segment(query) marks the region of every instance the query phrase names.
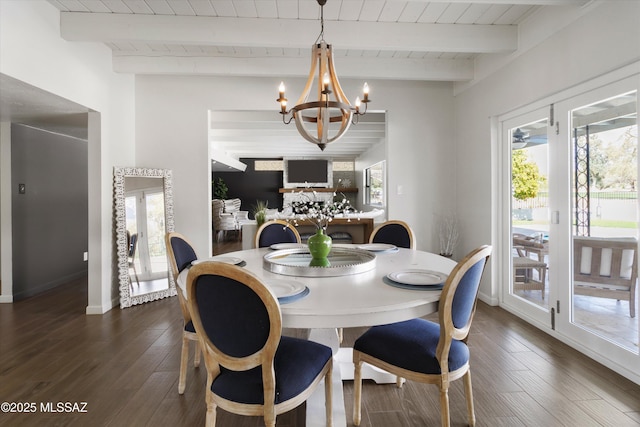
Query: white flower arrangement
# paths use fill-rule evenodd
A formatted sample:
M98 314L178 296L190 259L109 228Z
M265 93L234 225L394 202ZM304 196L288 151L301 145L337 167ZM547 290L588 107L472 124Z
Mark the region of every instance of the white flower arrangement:
M290 205L295 216L292 220L295 226L298 226L297 220L308 220L316 226L316 229L326 230L330 222L338 215L346 215L355 211L351 206L349 200L342 194L342 200L321 201L317 200L317 193L313 190L313 199L301 191L299 200L292 202ZM335 191L333 197L337 196Z

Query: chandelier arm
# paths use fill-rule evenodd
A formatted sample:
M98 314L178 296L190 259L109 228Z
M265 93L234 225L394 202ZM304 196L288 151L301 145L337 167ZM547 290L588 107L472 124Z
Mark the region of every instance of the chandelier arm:
M281 113L282 115L283 123L286 125L290 124L294 117L294 114L290 112L286 113ZM287 119L286 121L286 116L287 114L291 114L288 121Z

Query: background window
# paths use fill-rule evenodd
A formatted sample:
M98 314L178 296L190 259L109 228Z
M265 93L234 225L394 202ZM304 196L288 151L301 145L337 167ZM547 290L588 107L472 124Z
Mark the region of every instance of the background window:
M367 205L384 206L385 200L384 182L385 178L385 161L380 162L375 164L364 170L365 180L365 199L364 203Z

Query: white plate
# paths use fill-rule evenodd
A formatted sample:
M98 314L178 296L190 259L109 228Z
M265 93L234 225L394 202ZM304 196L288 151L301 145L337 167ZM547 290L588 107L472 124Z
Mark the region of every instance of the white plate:
M234 257L222 256L217 256L205 259L200 259L192 261L192 265L194 265L207 261L213 261L236 265L240 264L244 261L242 259Z
M270 246L270 248L274 250L291 249L295 249L303 247L307 247L305 245L298 243L278 243Z
M398 283L417 286L426 286L443 284L448 276L442 273L430 270L424 270L412 269L389 273L386 277Z
M348 249L357 248L357 246L353 244L343 243L332 243L332 248L339 248Z
M373 243L369 244L362 244L357 246L357 248L374 252L379 252L397 249L398 248L394 245L390 244L376 243Z
M267 280L266 283L269 288L274 292L277 298L284 298L294 296L302 292L306 289L305 285L299 282L291 280L281 280Z

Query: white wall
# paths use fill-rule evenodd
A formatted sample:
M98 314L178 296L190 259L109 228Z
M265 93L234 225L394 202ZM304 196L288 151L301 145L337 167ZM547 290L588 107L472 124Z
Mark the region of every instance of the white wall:
M277 113L278 105L272 100L280 81L272 78L240 78L165 76L136 76L136 157L138 166L169 168L173 173L176 230L188 236L200 256L207 256L211 250L210 194L211 190L207 137L207 110L272 110ZM368 81L375 94L375 109L388 111L388 172L390 188L388 218L405 220L415 228L419 249L431 250L431 214L449 205L453 208L455 188L453 129L453 100L451 83ZM358 93L361 82L345 79L340 82L347 93ZM303 88L304 80L287 82L290 93L296 93ZM402 194L396 194L399 184L403 189Z
M492 168L496 167L496 159L492 157L491 119L631 63L640 59L640 1L622 1L595 2L576 17L576 12L565 11L568 26L554 34L548 33L545 39L527 52L519 52L508 58L495 58L505 65L482 80L467 86L456 95L454 103L457 150L457 211L465 214L461 216L461 251L466 252L481 244L492 242L495 223L492 217L492 198L497 196L492 189ZM480 298L496 305L498 298L498 285L489 268L480 290ZM521 28L522 38L545 26L546 16L532 16ZM481 68L478 74L484 74Z
M135 166L134 147L135 112L134 107L134 80L132 76L112 73L110 50L103 45L88 43L69 43L60 38L59 11L46 1L1 0L0 5L0 72L87 107L91 112L89 118L89 289L87 313L102 313L112 308L112 303L118 299L113 242L113 217L112 186L113 166Z

